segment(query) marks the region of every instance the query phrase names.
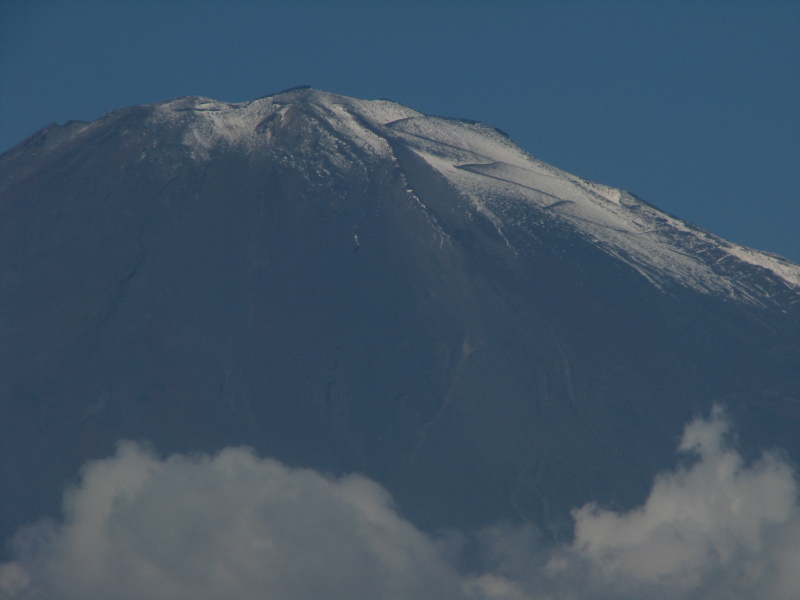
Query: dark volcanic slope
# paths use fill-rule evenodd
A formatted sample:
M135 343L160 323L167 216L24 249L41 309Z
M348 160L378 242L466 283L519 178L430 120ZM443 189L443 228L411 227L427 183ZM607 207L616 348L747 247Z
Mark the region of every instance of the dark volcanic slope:
M640 500L654 471L665 466L685 420L714 401L725 401L737 412L746 443L784 446L797 459L800 406L800 268L777 257L738 247L657 210L629 194L582 180L535 161L490 126L426 116L390 101L361 101L299 88L237 106L194 97L116 111L94 122L47 127L0 158L0 534L57 507L62 486L86 459L108 455L119 438L150 439L160 452L205 450L242 443L289 463L336 472L360 470L389 487L405 513L422 527L482 525L500 518L529 519L551 528L564 525L569 508L592 499L622 507Z

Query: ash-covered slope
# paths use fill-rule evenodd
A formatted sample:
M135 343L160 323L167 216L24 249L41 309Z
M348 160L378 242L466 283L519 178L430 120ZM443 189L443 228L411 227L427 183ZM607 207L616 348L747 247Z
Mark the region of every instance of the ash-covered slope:
M363 101L303 88L236 105L192 97L112 112L97 121L48 127L0 157L0 476L9 491L0 498L2 533L55 507L63 484L87 458L107 455L118 438L151 439L160 451L209 450L242 443L287 462L336 472L360 470L390 488L404 512L422 527L482 525L502 518L527 519L558 530L571 507L592 499L624 506L640 501L653 473L667 464L681 427L693 412L721 399L743 418L745 442L785 446L797 459L800 394L800 267L773 255L736 246L652 207L628 193L582 180L531 158L500 132L483 124L428 116L388 100Z

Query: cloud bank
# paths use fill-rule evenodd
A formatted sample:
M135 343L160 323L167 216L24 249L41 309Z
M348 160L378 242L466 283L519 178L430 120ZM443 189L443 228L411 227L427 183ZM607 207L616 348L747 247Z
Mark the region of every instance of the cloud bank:
M122 442L115 457L87 464L80 486L66 494L64 524L42 524L21 534L15 541L20 559L3 567L0 581L11 598L118 599L319 599L459 597L457 578L441 560L432 542L394 512L388 494L378 485L360 475L331 480L311 470L290 469L276 461L255 456L249 449L229 448L214 456L192 457L177 455L161 460L140 445Z
M689 465L657 476L646 503L634 510L621 514L590 504L572 512L575 520L575 538L568 547L548 551L544 558L539 551L528 551L526 559L519 559L523 552L503 549L510 538L508 533L494 534L488 546L499 548L504 559L497 562L501 573L529 598L620 599L624 598L673 599L787 600L800 598L800 512L797 483L791 467L776 453L764 453L758 461L747 464L729 442L730 424L720 408L715 408L707 420L696 420L687 426L678 450L694 460Z
M647 503L628 513L615 513L591 504L574 511L575 535L569 546L547 547L532 527L500 525L477 532L451 533L446 541L426 535L398 515L386 490L358 474L335 479L307 469L292 469L243 448L229 448L215 455L159 457L142 445L124 441L115 456L86 464L80 485L65 494L63 524L45 521L20 532L12 542L16 560L0 565L0 598L84 600L105 599L282 599L549 600L625 598L787 600L800 597L800 509L794 472L778 454L768 453L750 465L727 443L729 423L718 408L707 419L694 421L686 429L678 451L694 456L691 464L657 476ZM473 537L485 560L479 572L461 573L453 557L460 541Z

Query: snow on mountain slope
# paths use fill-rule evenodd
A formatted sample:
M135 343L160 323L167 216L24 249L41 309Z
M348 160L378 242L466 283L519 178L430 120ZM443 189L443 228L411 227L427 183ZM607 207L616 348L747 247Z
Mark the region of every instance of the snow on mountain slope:
M193 96L153 105L153 119L156 125L178 125L184 129L182 143L196 160L208 160L213 150L228 147L254 148L269 143L272 133L267 125L289 121L298 110L328 127L318 130L313 150L327 156L333 165L344 166L348 159L342 148L347 143L364 159L392 157L391 140L402 142L448 180L473 207L490 219L503 237L508 228L534 228L543 217L574 230L607 253L629 265L662 290L676 283L704 293L718 294L750 304L761 305L775 294L796 293L800 288L800 267L778 256L738 246L661 211L626 192L588 181L564 172L531 157L497 129L480 123L429 116L389 100L360 100L306 88L297 88L246 103L230 104ZM771 281L767 290L760 282L765 277Z
M360 148L384 156L390 151L386 140L364 125L378 126L397 120L422 116L419 112L387 100L363 101L303 88L298 88L284 93L268 96L246 103L230 104L199 97L186 97L155 105L154 118L156 122L183 125L186 131L183 142L197 158L208 159L210 150L227 146L252 146L262 144L269 139L269 130L263 126L273 120L284 120L299 98L306 100L305 106L314 110L315 116L327 122L337 131ZM335 151L333 144L329 148L321 147L322 151Z
M391 124L390 128L399 135L423 158L446 177L502 230L516 213L507 210L509 203L529 203L577 229L588 239L631 266L656 285L663 286L671 280L703 292L719 293L757 304L761 303L762 292L726 276L731 270L722 261L741 261L769 272L780 279L788 290L800 287L800 267L780 257L737 246L654 208L626 192L581 179L532 158L495 130L484 125L435 117L417 117Z

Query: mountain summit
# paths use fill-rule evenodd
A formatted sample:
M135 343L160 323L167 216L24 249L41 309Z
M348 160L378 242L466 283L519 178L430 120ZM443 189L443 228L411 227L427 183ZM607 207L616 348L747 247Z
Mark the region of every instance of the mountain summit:
M557 535L572 508L592 499L621 508L642 501L653 473L667 465L684 421L716 402L725 402L740 419L742 439L752 447L778 444L800 459L800 267L778 256L737 246L653 207L631 194L570 175L530 157L499 130L485 124L426 115L389 100L363 101L306 88L299 88L233 105L195 96L114 111L93 122L48 126L0 157L0 433L3 457L0 475L13 492L0 497L0 534L57 506L61 487L87 459L109 455L120 438L150 440L160 452L208 451L243 443L292 465L334 472L362 471L390 489L404 513L423 528L479 526L502 519L533 521Z

